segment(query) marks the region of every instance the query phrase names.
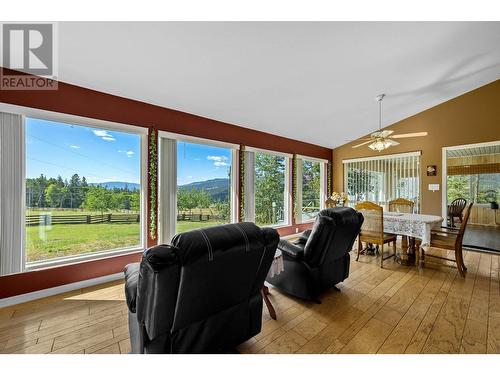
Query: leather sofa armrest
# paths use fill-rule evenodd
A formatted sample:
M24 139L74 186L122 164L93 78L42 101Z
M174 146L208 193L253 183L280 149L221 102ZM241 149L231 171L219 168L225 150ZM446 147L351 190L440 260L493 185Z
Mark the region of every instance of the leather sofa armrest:
M124 272L125 276L125 290L126 302L130 312L134 313L136 312L137 290L139 275L140 263L132 263L125 266Z
M312 231L313 230L305 230L301 235L298 240L295 241L294 244L299 245L305 245L307 242Z
M279 244L278 245L278 249L279 249L286 254L291 257L298 260L303 258L304 252L304 247L300 245L297 245L285 240L280 240Z

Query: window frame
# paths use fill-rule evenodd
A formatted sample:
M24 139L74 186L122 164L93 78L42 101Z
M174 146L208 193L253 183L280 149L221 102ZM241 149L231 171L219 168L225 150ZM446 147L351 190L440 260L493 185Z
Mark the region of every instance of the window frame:
M175 229L177 217L177 188L172 195L171 189L173 185L165 180L175 174L175 186L177 186L177 156L175 152L175 164L174 168L168 167L162 162L163 154L162 140L172 140L176 142L184 142L213 147L225 148L231 150L231 176L230 180L231 184L230 201L230 223L236 223L238 220L238 200L239 163L238 152L240 149L240 145L221 141L164 131L158 131L159 153L159 165L158 169L159 173L158 182L159 180L158 192L159 202L158 207L159 229L158 233L159 241L163 243L169 243L176 233ZM171 208L166 210L161 209L163 205ZM175 213L174 218L170 217L174 211Z
M291 181L291 165L293 158L292 154L277 151L251 147L244 147L248 157L251 153L251 161L246 160L245 171L245 221L255 222L255 153L264 153L285 158L285 179L284 184L285 188L284 195L285 223L265 226L268 227L277 229L292 226L292 205L293 201L291 196L292 192ZM249 168L252 173L251 178L247 178Z
M329 161L325 159L318 158L302 155L296 155L297 163L296 180L296 191L297 195L296 198L297 210L295 220L296 224L300 224L311 223L315 221L315 218L307 220L302 220L302 207L303 175L303 161L314 162L318 162L320 165L320 211L326 208L327 192L327 166Z
M141 189L140 193L141 211L140 226L141 230L140 239L140 244L134 247L105 250L79 255L73 255L31 262L27 262L26 239L26 226L22 225L22 232L23 246L21 250L21 256L23 260L21 272L30 271L54 267L70 264L122 255L144 251L147 245L147 190L148 182L147 178L148 132L148 128L125 124L56 112L0 103L0 111L14 113L22 116L22 124L23 128L22 141L24 145L26 141L26 118L32 118L71 125L88 127L120 132L128 133L140 136L140 179ZM18 197L21 201L22 205L22 212L19 214L24 217L26 209L25 188L26 190L26 167L27 163L26 154L26 149L24 149L22 162L25 170L24 170L22 182L22 190Z

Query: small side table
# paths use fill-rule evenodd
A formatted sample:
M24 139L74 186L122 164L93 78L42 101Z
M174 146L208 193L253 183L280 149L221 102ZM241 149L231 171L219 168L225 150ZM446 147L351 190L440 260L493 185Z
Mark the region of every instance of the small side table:
M274 258L268 273L268 276L271 277L280 273L284 270L283 256L281 250L277 249ZM261 290L261 294L264 301L266 305L270 315L273 320L277 320L275 310L268 296L270 295L269 289L265 284Z

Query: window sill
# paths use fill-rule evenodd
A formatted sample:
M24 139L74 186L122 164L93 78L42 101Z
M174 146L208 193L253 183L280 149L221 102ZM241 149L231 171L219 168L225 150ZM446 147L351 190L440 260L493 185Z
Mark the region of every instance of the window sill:
M55 259L38 261L30 262L26 264L24 271L31 271L52 268L65 265L78 263L86 261L96 260L106 258L140 252L144 251L144 247L133 247L135 248L130 248L98 252L74 256L61 257Z

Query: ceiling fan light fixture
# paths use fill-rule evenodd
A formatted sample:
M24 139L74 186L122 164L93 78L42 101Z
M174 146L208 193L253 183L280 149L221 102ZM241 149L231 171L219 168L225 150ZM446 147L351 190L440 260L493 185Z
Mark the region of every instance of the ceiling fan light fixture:
M390 143L390 140L384 139L379 139L369 145L368 147L373 150L376 151L382 151L388 148L392 145L393 145L391 141Z

